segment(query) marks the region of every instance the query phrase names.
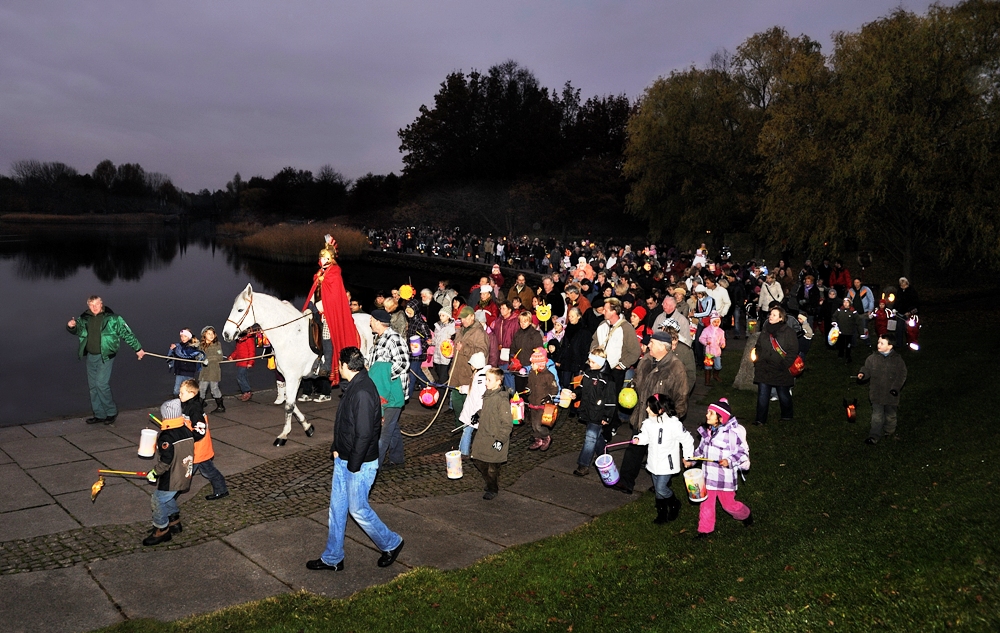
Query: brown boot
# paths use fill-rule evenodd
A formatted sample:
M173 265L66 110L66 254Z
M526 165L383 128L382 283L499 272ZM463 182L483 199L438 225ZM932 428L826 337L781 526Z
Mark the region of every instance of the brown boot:
M704 374L705 386L711 386L711 378L712 370L708 369L706 369L705 371L704 369Z
M721 370L714 370L714 377L715 381L720 383L722 382L721 375Z

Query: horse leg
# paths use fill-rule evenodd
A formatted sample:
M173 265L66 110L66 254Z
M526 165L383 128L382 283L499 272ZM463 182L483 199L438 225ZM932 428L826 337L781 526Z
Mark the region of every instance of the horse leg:
M287 437L291 429L291 423L293 412L298 410L295 401L300 380L301 379L286 377L286 385L287 393L292 395L287 397L284 405L285 419L285 424L281 434L274 440L274 446L279 447L286 445Z
M293 412L296 417L303 428L307 437L312 437L315 432L315 426L306 421L304 414L299 410L296 405Z

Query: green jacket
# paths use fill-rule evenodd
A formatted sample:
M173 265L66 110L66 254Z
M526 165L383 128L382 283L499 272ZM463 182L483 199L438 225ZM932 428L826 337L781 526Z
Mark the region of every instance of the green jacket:
M136 351L143 349L140 343L128 325L122 317L116 314L108 307L104 306L103 312L105 317L101 332L101 357L106 360L114 356L118 351L121 338ZM79 337L78 357L82 359L85 353L87 340L88 321L95 316L87 309L76 320L76 328L67 327L67 331Z
M385 401L382 405L383 413L385 408L402 408L405 402L401 379L398 377L393 379L391 375L392 369L391 363L379 361L372 364L368 371L370 377L374 383L379 394Z

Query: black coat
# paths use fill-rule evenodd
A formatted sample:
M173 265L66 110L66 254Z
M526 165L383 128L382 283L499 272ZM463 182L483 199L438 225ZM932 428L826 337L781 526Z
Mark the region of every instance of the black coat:
M576 390L576 397L579 403L578 415L581 422L599 424L603 421L610 421L616 416L617 406L617 396L614 381L605 365L602 370L593 370L588 367L583 372L580 385Z
M556 361L559 365L558 370L569 372L574 375L580 372L585 365L589 354L592 335L583 325L582 321L575 324L571 323L567 324Z
M355 473L360 471L362 464L378 459L378 441L380 436L382 418L380 397L374 384L366 370L362 370L344 387L342 398L337 410L334 429L334 440L330 450L339 454L340 459L347 461L348 470Z
M756 344L757 359L754 368L754 383L766 384L773 386L786 386L790 387L794 385L794 378L789 370L799 352L798 340L795 332L785 323L781 323L773 334L779 345L786 354L783 358L773 347L768 331L770 323L765 323Z

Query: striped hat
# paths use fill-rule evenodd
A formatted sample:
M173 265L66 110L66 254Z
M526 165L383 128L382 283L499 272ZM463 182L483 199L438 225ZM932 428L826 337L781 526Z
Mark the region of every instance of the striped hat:
M723 398L718 401L708 406L708 410L713 411L717 414L720 420L720 424L726 424L732 417L732 410L727 399Z

